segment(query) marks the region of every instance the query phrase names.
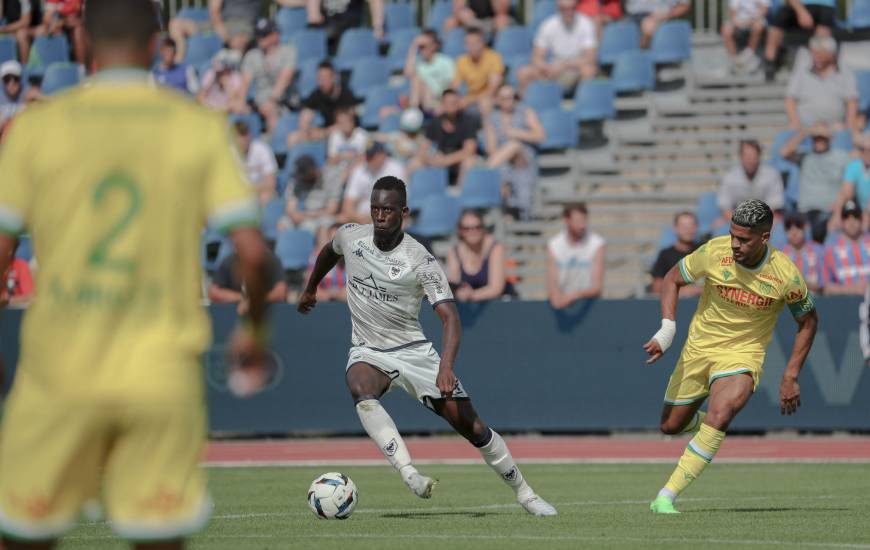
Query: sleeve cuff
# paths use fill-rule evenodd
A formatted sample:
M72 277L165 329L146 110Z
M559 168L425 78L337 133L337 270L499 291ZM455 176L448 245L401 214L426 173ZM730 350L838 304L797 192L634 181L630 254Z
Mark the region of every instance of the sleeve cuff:
M8 206L0 205L0 233L15 236L20 235L24 230L24 218L21 212Z
M678 263L680 273L685 282L690 284L694 282L694 280L689 274L687 268L686 270L684 259L681 259Z
M256 201L253 199L246 199L236 202L227 204L215 210L209 217L209 225L220 233L225 234L242 227L259 227L259 213Z

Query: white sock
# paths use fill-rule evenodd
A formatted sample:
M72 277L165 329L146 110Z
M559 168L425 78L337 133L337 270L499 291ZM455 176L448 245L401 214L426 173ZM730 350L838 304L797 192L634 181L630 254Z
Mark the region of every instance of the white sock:
M676 495L670 490L666 488L663 488L659 491L658 496L661 497L663 496L666 497L673 502L675 501Z
M369 436L378 446L391 465L399 471L404 479L417 472L411 464L411 458L406 446L394 422L377 399L367 399L357 403L356 410L363 427Z
M495 431L491 429L492 439L484 446L478 448L484 460L517 494L518 500L522 501L526 500L535 494L530 487L525 481L508 448L502 437Z

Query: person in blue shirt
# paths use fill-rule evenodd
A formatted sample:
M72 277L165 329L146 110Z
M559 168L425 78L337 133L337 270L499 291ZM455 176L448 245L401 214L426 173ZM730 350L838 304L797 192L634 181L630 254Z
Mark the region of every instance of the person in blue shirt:
M154 80L159 84L181 91L188 94L195 94L198 90L198 84L195 72L193 68L183 63L176 63L175 60L177 49L176 43L174 39L167 37L162 42L160 48L160 61L154 68L152 72Z
M839 214L845 203L850 200L854 200L860 209L864 210L865 216L864 225L865 229L870 227L870 185L870 132L866 132L860 138L855 141L855 146L860 155L854 159L846 166L844 179L838 200L834 207L834 215L832 223L834 229L840 229L842 222Z

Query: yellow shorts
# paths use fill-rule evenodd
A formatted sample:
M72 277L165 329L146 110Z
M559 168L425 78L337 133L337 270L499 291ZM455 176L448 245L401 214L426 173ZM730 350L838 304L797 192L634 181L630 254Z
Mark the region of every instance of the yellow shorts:
M763 372L763 357L758 357L734 354L704 353L688 348L684 348L669 381L664 400L665 404L678 405L687 405L706 398L710 392L710 386L716 379L739 374L750 374L753 379L753 392L757 388Z
M170 540L201 530L210 516L212 505L207 492L205 476L198 466L207 437L204 406L199 402L182 403L96 404L89 402L53 402L13 389L0 430L0 531L11 537L26 540L43 540L57 538L72 527L80 517L85 507L102 503L106 517L117 534L129 540Z

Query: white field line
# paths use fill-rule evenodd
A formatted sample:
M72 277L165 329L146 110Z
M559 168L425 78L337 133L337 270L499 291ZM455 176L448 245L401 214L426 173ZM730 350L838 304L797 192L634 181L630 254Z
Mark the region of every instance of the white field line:
M385 459L347 459L325 460L288 459L284 460L224 460L204 461L203 466L211 468L265 467L291 467L340 466L382 466L388 464ZM518 459L518 464L572 465L580 464L674 464L680 456L675 455L668 458L548 458ZM716 464L870 464L870 456L860 458L716 458ZM482 459L468 458L457 458L455 459L429 459L413 460L416 465L472 465L483 464Z

